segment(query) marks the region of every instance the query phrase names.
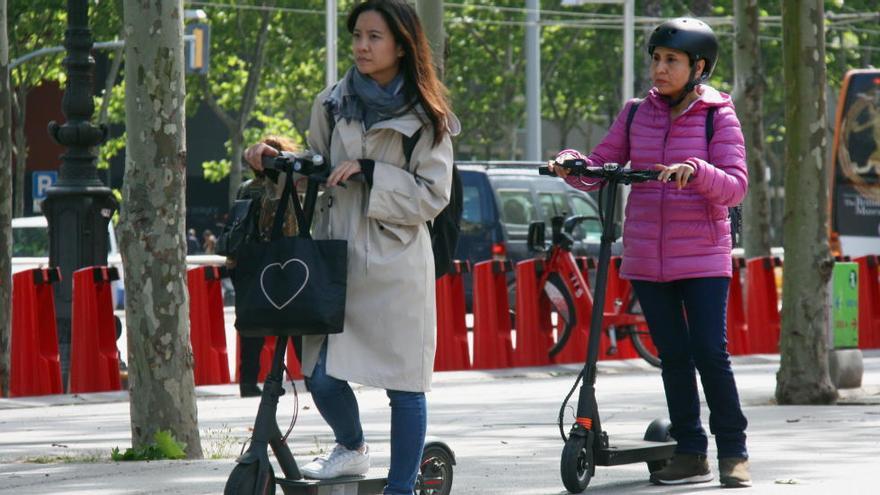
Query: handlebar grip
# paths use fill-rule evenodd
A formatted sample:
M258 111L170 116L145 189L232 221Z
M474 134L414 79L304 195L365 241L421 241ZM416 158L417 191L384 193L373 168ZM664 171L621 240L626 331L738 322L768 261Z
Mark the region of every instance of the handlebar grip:
M275 161L277 157L277 155L275 156L263 155L261 157L261 164L264 169L269 168L275 168Z
M548 166L539 166L538 171L539 175L543 175L556 177L557 176L554 172L550 170Z

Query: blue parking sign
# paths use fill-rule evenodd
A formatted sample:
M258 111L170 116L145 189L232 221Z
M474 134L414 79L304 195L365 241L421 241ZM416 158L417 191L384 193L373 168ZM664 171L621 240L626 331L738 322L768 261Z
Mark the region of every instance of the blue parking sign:
M41 201L45 199L47 190L53 186L57 181L58 175L58 171L34 171L32 175L32 199L35 201Z

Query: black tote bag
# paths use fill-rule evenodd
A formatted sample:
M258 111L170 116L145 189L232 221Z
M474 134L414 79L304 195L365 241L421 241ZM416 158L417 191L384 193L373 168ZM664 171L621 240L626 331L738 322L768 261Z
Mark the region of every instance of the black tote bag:
M287 336L342 333L345 311L347 262L347 240L314 240L309 233L310 218L306 218L293 185L292 174L287 173L284 191L278 204L274 221L271 242L246 242L241 248L231 277L236 294L236 328L243 336ZM289 199L293 202L299 233L292 237L283 237L282 228ZM317 194L317 187L310 188L308 194Z

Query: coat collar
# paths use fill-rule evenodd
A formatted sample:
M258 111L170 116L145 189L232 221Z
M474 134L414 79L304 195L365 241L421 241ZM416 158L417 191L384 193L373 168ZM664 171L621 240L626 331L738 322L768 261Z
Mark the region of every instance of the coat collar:
M688 108L694 108L698 106L724 106L730 103L731 99L729 95L721 92L710 86L702 84L697 86L696 90L700 96ZM655 106L668 111L668 105L656 88L652 88L648 93L645 99L649 101Z

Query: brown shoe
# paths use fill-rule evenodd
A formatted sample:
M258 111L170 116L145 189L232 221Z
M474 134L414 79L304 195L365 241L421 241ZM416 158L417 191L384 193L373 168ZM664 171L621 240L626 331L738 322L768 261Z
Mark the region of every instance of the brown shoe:
M738 488L751 486L751 479L749 471L749 461L745 458L723 458L719 460L720 482L723 487L728 488Z
M651 482L658 485L669 485L686 484L707 482L712 480L713 476L711 472L705 455L685 454L675 454L671 461L662 469L652 473L650 477Z

